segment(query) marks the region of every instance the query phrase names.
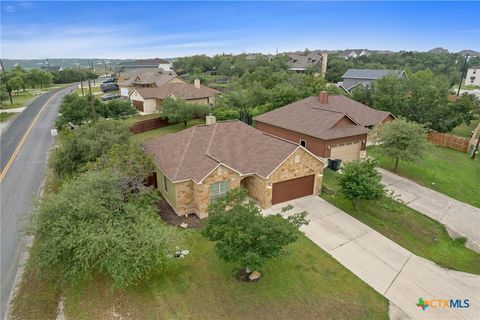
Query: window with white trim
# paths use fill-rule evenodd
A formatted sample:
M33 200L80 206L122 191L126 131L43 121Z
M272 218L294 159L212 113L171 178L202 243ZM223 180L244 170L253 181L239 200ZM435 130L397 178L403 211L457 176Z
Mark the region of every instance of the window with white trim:
M229 181L223 181L219 182L213 183L210 186L210 202L212 202L219 198L223 196L228 192L229 188Z

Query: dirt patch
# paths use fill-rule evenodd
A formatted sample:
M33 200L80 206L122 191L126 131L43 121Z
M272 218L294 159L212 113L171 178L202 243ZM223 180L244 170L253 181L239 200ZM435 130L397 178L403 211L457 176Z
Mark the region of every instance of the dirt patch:
M182 224L186 224L186 228L193 229L198 229L202 227L201 219L194 214L178 216L173 209L168 203L165 199L161 199L161 200L157 202L157 206L158 212L161 218L166 222L171 225L178 226L182 226Z

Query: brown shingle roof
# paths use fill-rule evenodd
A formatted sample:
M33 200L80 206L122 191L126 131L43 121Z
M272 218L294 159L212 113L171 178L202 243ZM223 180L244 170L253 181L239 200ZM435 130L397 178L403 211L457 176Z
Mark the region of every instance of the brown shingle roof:
M186 100L191 99L196 99L214 96L220 92L216 90L202 85L198 88L191 84L177 83L167 83L158 87L148 88L136 88L135 90L145 99L154 98L159 99L163 99L171 95L173 95L178 98Z
M223 164L242 174L256 174L262 177L266 177L300 146L282 139L261 132L237 120L216 123L211 125L202 125L190 128L177 133L151 139L144 143L145 151L153 155L156 164L163 173L167 175L169 179L175 182L187 180L192 180L198 183L220 164Z
M309 97L256 117L255 120L309 135L323 139L331 139L346 136L362 134L368 132L362 127L376 125L380 123L391 114L390 112L377 110L362 104L342 95L329 95L327 104L320 103L319 97L315 96ZM361 126L351 125L340 128L333 128L331 127L346 115Z
M141 69L136 69L123 73L119 77L119 86L131 86L135 84L154 84L159 86L177 77L176 73L172 71L166 71L160 68L155 70L150 69L140 68Z

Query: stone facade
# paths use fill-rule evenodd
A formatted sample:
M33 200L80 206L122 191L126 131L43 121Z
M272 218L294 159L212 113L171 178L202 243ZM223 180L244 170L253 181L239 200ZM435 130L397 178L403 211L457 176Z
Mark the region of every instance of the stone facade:
M205 218L210 200L210 185L217 182L225 181L229 181L229 189L237 188L241 186L246 188L250 197L257 201L262 208L270 208L272 201L272 184L278 182L305 176L315 174L314 194L320 194L324 163L303 149L299 148L266 179L256 175L251 175L242 177L236 172L222 165L211 172L202 182L198 184L192 181L187 181L175 183L176 191L176 207L173 209L180 215L195 213L201 218Z

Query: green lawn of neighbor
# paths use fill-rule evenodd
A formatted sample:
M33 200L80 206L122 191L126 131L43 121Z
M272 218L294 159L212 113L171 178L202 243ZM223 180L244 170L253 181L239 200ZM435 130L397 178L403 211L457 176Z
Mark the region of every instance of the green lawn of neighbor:
M228 319L388 319L388 301L303 235L299 241L287 247L289 254L272 260L261 270L263 275L259 283L243 283L236 280L233 275L233 265L222 261L215 255L214 244L195 231L184 231L187 237L188 256L169 268L167 272L154 276L140 287L123 292L111 289L107 280L98 278L91 281L81 289L72 290L67 293L65 305L67 319L194 319L222 320ZM57 300L60 295L53 286L50 280L40 280L31 273L29 278L25 278L15 301L15 315L22 319L54 319Z
M7 121L16 114L12 112L3 112L1 113L0 114L0 123L6 122Z
M134 139L141 142L151 138L167 134L174 133L178 132L184 129L185 129L183 123L179 123L148 131L137 134L134 135ZM189 121L187 124L187 128L191 127L196 125L205 124L205 120L203 119L196 119Z
M386 196L377 201L361 200L359 211L354 211L351 199L346 198L341 192L338 183L339 174L327 168L324 170L323 185L329 189L336 191L334 195L323 193L321 197L377 231L403 247L417 255L425 258L445 267L452 269L480 275L480 255L464 246L464 239L455 240L450 237L442 224Z
M474 120L470 122L470 126L465 123L462 124L454 128L450 133L451 134L462 137L469 138L470 138L472 134L472 130L473 132L477 126L479 122L478 120Z
M436 146L432 146L423 158L414 162L400 162L399 168L397 174L408 178L418 183L461 201L480 208L480 159L472 160L467 154L452 149ZM368 148L368 155L373 157L379 160L379 165L388 170L392 170L394 163L393 159L388 159L380 155L379 150L379 146L373 146Z

